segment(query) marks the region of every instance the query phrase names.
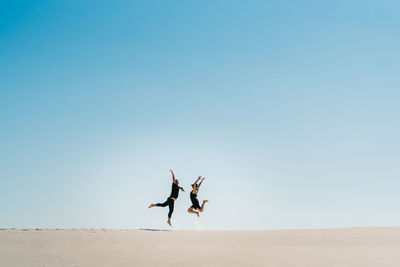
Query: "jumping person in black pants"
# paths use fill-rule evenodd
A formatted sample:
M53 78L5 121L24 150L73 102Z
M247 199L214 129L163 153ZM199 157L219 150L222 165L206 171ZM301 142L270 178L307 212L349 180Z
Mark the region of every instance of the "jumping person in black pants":
M170 169L170 171L172 174L172 181L173 179L171 194L169 198L163 203L160 203L152 204L148 207L151 208L156 206L160 207L164 207L169 206L168 220L167 222L171 227L171 221L170 221L174 208L174 203L176 199L177 199L179 194L179 190L182 190L184 193L184 189L183 188L178 186L179 185L179 181L176 179L175 178L174 172Z
M192 205L188 210L189 213L195 213L199 218L199 212L203 212L205 204L206 202L207 204L208 200L204 200L201 206L199 205L199 201L197 198L197 196L200 186L204 180L206 178L201 178L201 176L200 175L193 185L192 186L193 189L190 194ZM202 180L199 182L201 183L197 184L200 179Z

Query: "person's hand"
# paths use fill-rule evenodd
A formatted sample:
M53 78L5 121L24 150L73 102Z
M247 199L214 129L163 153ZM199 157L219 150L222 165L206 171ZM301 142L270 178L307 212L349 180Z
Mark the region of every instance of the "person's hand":
M202 180L205 180L205 177L203 177Z

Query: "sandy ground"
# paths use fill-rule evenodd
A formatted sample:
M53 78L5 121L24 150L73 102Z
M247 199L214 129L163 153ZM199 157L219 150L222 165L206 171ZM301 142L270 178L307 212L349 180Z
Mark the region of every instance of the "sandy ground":
M13 267L25 267L46 266L91 267L114 266L118 267L131 266L270 266L274 267L285 266L380 266L400 266L400 228L360 228L317 230L246 231L161 231L139 230L0 230L0 266Z

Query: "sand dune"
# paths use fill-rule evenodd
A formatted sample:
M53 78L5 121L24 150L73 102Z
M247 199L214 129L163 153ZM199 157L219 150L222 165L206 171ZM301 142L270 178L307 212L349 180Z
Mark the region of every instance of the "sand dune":
M154 231L157 229L130 230L0 230L0 266L13 267L26 267L45 266L92 267L113 266L117 267L132 266L295 266L400 266L400 228L352 228L348 229L304 230L260 231Z

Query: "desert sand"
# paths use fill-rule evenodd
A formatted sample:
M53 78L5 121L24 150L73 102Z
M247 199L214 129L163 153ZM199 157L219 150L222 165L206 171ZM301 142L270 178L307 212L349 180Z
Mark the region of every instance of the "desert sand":
M165 231L148 229L143 230L0 230L0 266L11 267L60 266L77 267L92 267L113 266L117 267L132 266L299 266L400 266L400 228L362 228L306 230L248 231Z

